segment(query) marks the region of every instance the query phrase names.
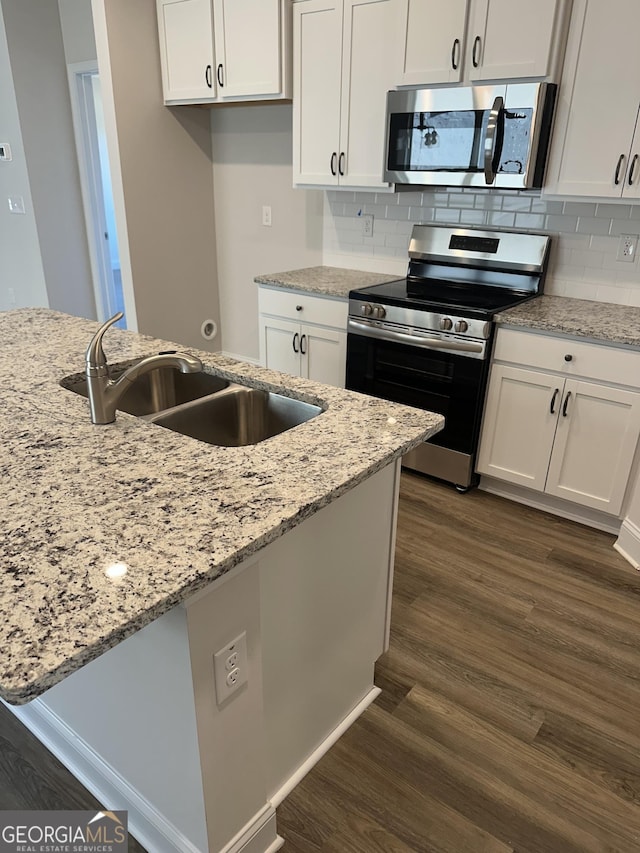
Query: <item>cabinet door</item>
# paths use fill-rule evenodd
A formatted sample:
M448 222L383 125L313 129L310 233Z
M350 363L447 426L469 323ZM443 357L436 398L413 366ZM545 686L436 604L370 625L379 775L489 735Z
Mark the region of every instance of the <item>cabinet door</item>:
M338 185L338 173L342 31L342 0L305 0L294 4L294 38L293 161L293 184L324 185Z
M636 124L635 131L629 155L629 166L624 180L623 197L632 198L640 198L640 112Z
M620 512L640 431L640 393L574 380L567 380L548 476L546 491L559 497L612 514Z
M461 81L462 72L467 0L403 0L404 46L401 73L396 85L416 85L455 82Z
M339 184L355 187L388 188L389 184L383 181L386 108L386 94L397 82L400 71L402 46L401 41L401 23L397 0L344 0L344 29L342 63L342 83L339 164Z
M637 35L640 24L640 4L635 0L585 0L575 8L567 55L572 57L565 65L559 113L554 136L553 161L559 163L552 191L557 194L609 197L620 197L627 179L630 149L638 112L640 77L640 53L637 46ZM575 71L575 79L571 81L571 71ZM584 20L579 17L580 6Z
M486 399L484 420L477 467L479 472L540 491L544 490L557 421L561 394L564 380L546 373L499 365L494 365Z
M346 332L315 326L302 325L301 330L303 336L301 346L303 351L302 366L302 375L311 380L343 388L345 384L346 352Z
M261 315L259 319L260 325L260 345L261 363L268 368L296 376L300 376L301 366L300 341L301 333L299 324L277 318L267 317Z
M533 3L529 0L474 0L467 41L468 78L474 81L526 77L544 77L549 74L554 36L554 30L563 0L537 0Z
M216 75L220 84L219 95L223 98L277 96L282 89L281 66L281 0L214 0L214 28L217 60Z
M165 101L179 101L192 100L205 101L212 100L216 94L215 89L211 0L157 0L160 48L164 95Z

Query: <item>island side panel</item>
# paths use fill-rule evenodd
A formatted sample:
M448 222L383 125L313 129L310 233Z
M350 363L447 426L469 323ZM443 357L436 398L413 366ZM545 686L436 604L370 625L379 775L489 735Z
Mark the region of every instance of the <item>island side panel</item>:
M176 608L76 672L29 704L18 707L8 706L108 808L129 810L130 830L146 848L166 851L180 849L207 850L207 838L192 682L186 612L181 608Z
M373 689L374 664L387 645L397 499L399 463L390 465L317 513L261 553L261 617L267 793L278 802L298 771L317 760L333 741L332 734Z
M261 562L253 557L186 602L193 683L208 834L208 849L212 853L277 849L281 841L276 834L275 810L267 800L263 716L263 691L260 619ZM247 682L219 705L214 675L214 655L244 632L246 633L247 659Z

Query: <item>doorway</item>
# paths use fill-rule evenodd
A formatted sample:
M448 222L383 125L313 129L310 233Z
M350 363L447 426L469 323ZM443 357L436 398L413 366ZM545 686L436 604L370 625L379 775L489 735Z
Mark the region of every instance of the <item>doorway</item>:
M94 289L98 319L102 322L120 311L125 312L120 261L115 220L113 196L105 130L101 90L97 62L90 61L68 65L71 101L85 217L90 254ZM126 328L126 316L115 325Z

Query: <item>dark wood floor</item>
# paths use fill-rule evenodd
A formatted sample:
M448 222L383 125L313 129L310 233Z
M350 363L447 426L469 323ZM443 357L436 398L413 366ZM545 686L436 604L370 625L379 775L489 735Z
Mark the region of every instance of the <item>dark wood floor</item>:
M633 853L640 850L640 575L612 549L614 537L475 491L461 496L451 488L411 475L403 475L390 650L378 664L376 681L383 693L277 810L286 853L554 853Z
M565 853L640 853L640 575L611 548L615 538L476 491L461 496L451 488L405 473L402 483L391 648L378 665L376 680L383 693L277 810L279 831L287 839L282 853ZM0 708L0 808L93 808L99 805L4 708ZM132 840L131 851L143 850Z

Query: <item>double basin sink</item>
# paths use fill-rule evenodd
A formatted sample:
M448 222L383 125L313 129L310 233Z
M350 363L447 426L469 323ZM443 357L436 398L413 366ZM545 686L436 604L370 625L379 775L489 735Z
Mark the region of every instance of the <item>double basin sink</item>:
M136 378L120 399L117 409L179 433L213 445L233 447L256 444L305 422L321 413L322 407L285 396L235 383L205 372L183 374L173 367L160 367ZM76 376L62 379L61 386L88 398L86 378ZM133 362L110 367L111 378L116 380Z

